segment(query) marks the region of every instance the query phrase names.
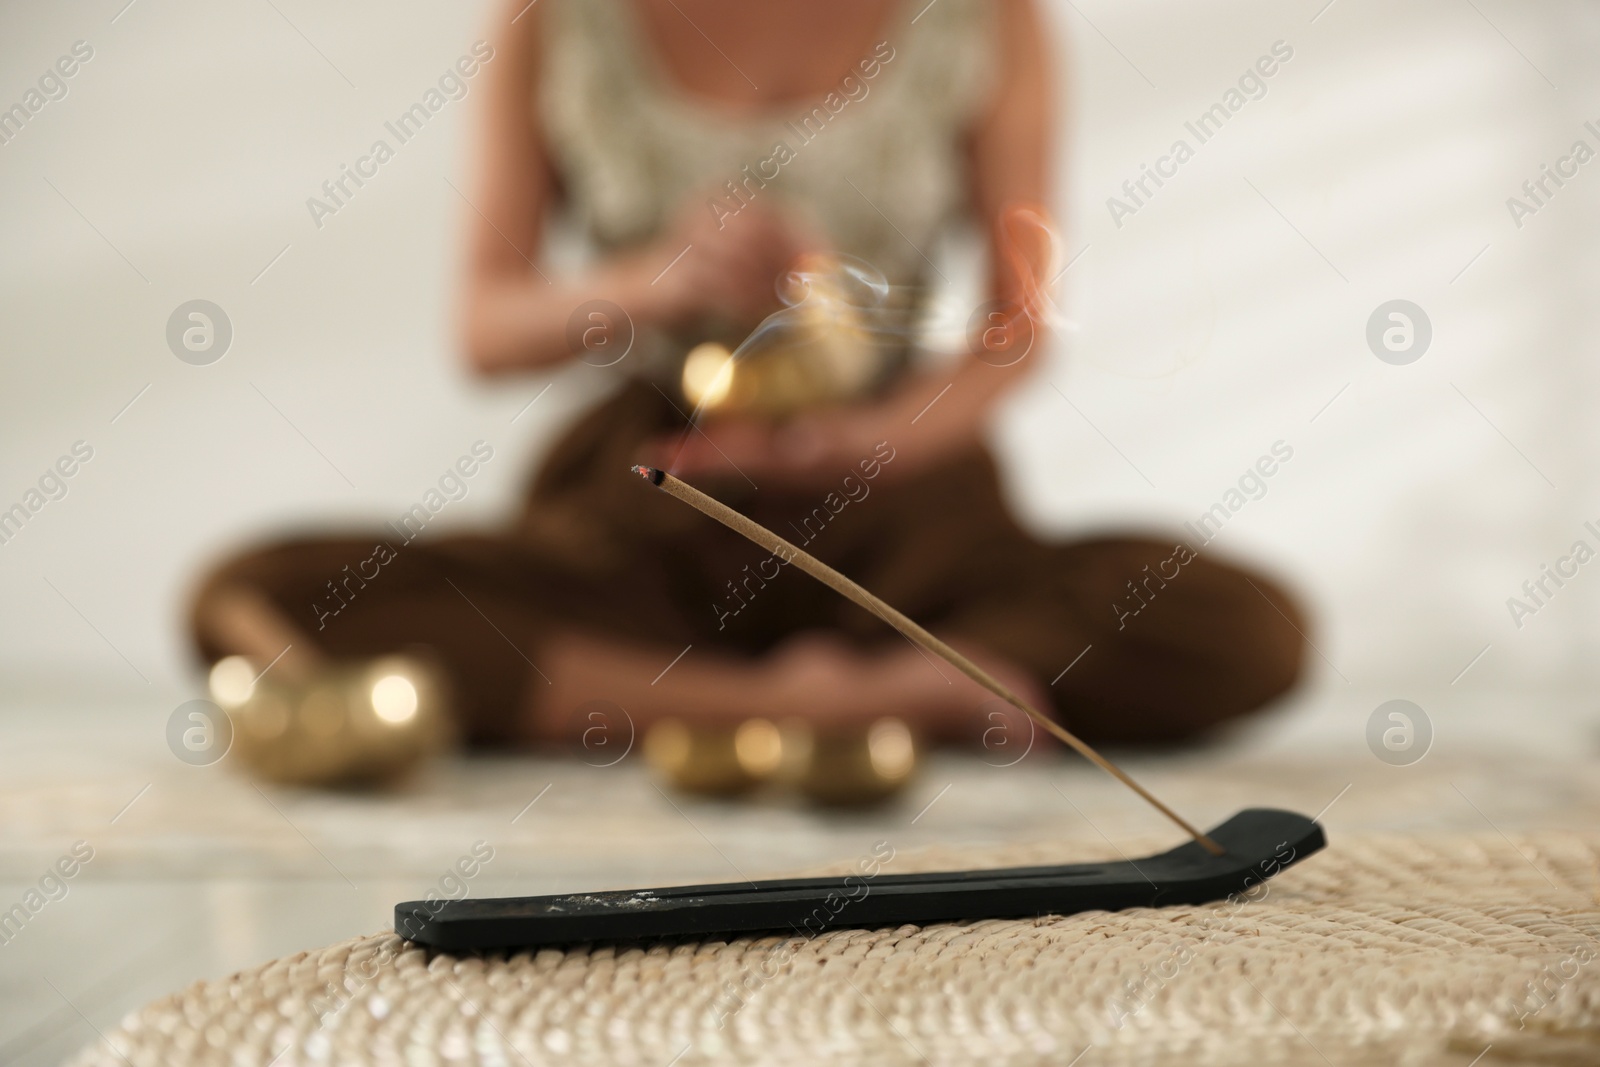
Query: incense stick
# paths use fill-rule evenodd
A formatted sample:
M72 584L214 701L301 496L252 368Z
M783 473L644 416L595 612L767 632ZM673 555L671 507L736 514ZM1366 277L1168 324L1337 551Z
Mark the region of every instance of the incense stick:
M666 472L653 467L635 466L633 471L668 494L684 502L807 573L851 601L872 612L922 648L940 656L990 692L1029 716L1034 722L1137 793L1213 855L1223 855L1223 848L1155 797L1129 775L1049 717L1033 708L977 665L864 587L743 515Z

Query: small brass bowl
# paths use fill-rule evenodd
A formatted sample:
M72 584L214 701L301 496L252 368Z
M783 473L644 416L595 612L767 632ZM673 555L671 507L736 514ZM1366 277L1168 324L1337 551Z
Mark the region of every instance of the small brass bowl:
M651 728L644 738L644 757L651 768L673 786L688 793L719 796L743 793L772 778L783 762L783 738L778 728L767 719L751 718L732 728L725 724L686 723L677 719L662 719Z
M451 733L444 682L438 671L417 657L395 655L367 661L332 664L302 679L260 674L257 666L243 657L227 657L213 666L210 676L211 697L228 712L233 724L233 752L250 773L270 782L306 785L377 784L397 779L448 745Z
M816 406L860 400L871 393L892 369L897 348L882 335L888 290L885 282L863 265L828 255L806 256L788 277L794 302L767 318L758 329L734 349L713 338L688 351L679 375L682 394L695 410L780 420Z
M646 763L672 786L685 792L713 796L736 796L769 782L790 787L816 803L833 806L865 805L885 799L909 783L915 769L917 751L914 736L902 719L886 717L872 721L819 731L807 720L790 719L777 726L765 718L751 718L733 727L723 723L689 723L676 719L664 719L651 728L643 740Z
M792 784L811 801L828 806L859 806L879 802L900 791L913 777L918 757L914 734L902 719L885 716L872 722L818 731L805 724L785 722L785 736L796 738L786 746L792 753Z

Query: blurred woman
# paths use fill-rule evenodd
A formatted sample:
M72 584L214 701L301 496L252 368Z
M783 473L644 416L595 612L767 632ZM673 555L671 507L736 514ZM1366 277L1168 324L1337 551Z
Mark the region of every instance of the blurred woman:
M482 376L511 377L583 357L616 380L610 396L575 421L543 462L517 519L496 531L392 545L393 534L280 542L224 564L204 582L193 612L196 641L208 659L239 652L266 664L288 645L330 661L428 646L450 674L462 723L481 742L560 738L574 708L597 698L619 703L641 727L665 715L733 721L753 714L847 721L894 712L933 737L979 739L987 694L856 607L627 473L631 463L656 461L800 544L924 623L1086 738L1167 742L1252 710L1288 689L1301 669L1300 613L1273 583L1169 541L1122 536L1047 545L1024 532L1008 512L983 434L999 400L1027 378L1038 358L979 358L922 366L908 330L873 332L872 367L852 394L773 414L736 410L689 423L684 356L707 338L735 343L780 306L774 294L795 264L843 256L872 265L888 281L878 313L908 323L926 306L934 246L953 224L970 219L988 236L988 294L1007 308L1037 304L1036 282L1002 221L1009 207L1048 199L1055 122L1048 37L1031 0L541 0L513 0L502 10L488 81L461 320L469 365ZM370 557L376 540L394 556L331 620L307 610L347 563ZM562 213L593 245L592 265L568 277L542 261L548 219Z

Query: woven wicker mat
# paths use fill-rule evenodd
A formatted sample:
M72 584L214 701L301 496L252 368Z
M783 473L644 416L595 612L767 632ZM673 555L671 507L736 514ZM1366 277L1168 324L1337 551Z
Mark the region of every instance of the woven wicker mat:
M297 1064L641 1064L656 1067L743 1063L1226 1064L1600 1064L1600 836L1548 834L1517 838L1346 838L1262 887L1255 897L1205 906L875 930L834 929L809 940L797 936L644 947L619 945L482 957L430 954L386 934L361 937L192 987L139 1010L75 1062L85 1065L287 1067ZM889 870L1101 859L1084 849L1053 846L896 856Z

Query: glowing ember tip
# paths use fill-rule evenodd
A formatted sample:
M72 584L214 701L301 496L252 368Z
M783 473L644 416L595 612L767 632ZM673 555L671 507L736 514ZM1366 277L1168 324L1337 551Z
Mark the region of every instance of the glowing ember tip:
M656 486L662 486L664 479L664 472L652 467L641 465L632 466L632 471Z

